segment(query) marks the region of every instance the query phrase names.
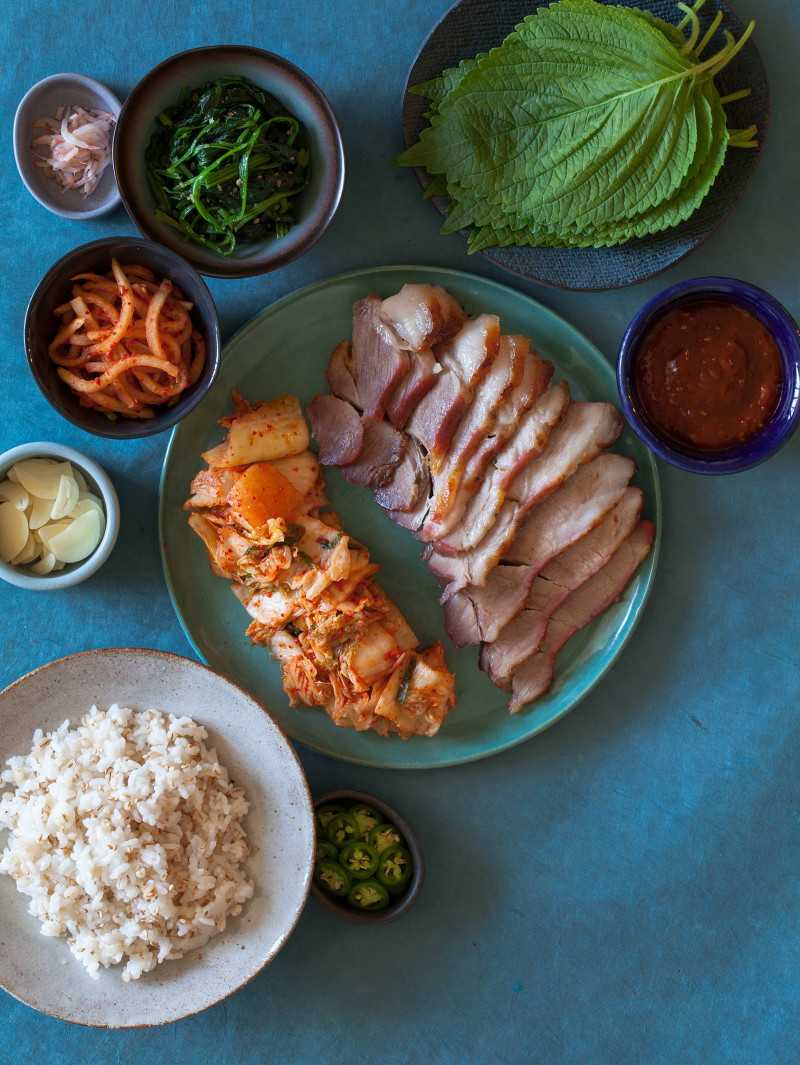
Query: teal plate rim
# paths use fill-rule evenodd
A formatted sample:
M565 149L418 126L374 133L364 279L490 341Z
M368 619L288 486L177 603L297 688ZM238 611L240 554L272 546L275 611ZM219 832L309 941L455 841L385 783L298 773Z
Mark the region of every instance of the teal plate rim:
M331 351L340 340L350 338L351 304L371 291L386 297L410 280L442 284L472 313L498 313L503 332L523 334L569 383L575 397L619 403L614 370L600 351L578 330L532 297L493 280L449 268L413 265L388 265L354 270L307 285L266 306L224 344L220 374L205 399L170 432L159 484L159 534L162 565L171 602L188 641L201 660L236 681L267 706L291 739L318 753L363 766L404 769L440 768L485 758L528 740L564 717L593 689L615 662L630 637L646 605L660 555L662 499L655 458L627 425L615 449L633 455L639 468L636 481L646 493L645 515L656 523L656 535L651 551L618 601L569 641L557 660L555 680L547 694L512 717L505 707L506 696L478 669L478 648L456 649L445 635L438 586L421 559L418 541L390 521L367 490L348 485L336 469L325 470L327 491L348 532L369 546L373 558L383 566L378 579L405 614L424 646L441 637L449 666L455 674L458 703L436 736L406 740L337 728L320 709L290 706L282 687L279 666L264 648L253 647L245 634L249 618L222 578L212 575L201 540L189 529L183 508L192 476L204 466L200 454L223 438L217 420L232 410L231 390L235 389L253 403L292 391L305 406L316 392L326 391L325 370Z

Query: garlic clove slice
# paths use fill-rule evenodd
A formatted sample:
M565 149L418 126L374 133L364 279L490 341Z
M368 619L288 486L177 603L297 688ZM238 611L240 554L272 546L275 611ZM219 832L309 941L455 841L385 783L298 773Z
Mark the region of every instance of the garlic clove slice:
M31 571L41 575L46 575L53 571L56 564L55 556L51 551L46 551L39 561L34 563L31 567Z
M32 530L37 530L52 520L53 500L33 497L27 515L29 526Z
M29 506L29 495L25 488L20 484L6 478L0 484L0 501L6 501L14 504L20 510L24 511Z
M72 475L72 468L70 462L58 462L47 459L29 459L15 463L13 468L17 480L30 494L40 498L56 499L59 489L62 475Z
M62 474L59 483L59 488L52 507L51 518L56 521L67 515L73 509L79 498L79 486L71 472L67 474Z
M29 533L28 524L24 512L20 510L12 503L7 501L0 503L0 556L4 561L9 562L25 548Z
M58 561L66 563L76 562L88 557L97 546L100 540L100 524L98 514L93 510L89 510L71 522L67 528L47 538L47 543Z
M102 536L105 530L106 523L105 514L102 503L96 496L88 494L82 494L82 496L74 507L66 517L73 519L90 510L97 512L100 523L100 535Z
M12 565L21 565L33 562L39 558L41 549L41 545L37 542L33 532L29 532L26 543L22 550L15 556L10 561Z

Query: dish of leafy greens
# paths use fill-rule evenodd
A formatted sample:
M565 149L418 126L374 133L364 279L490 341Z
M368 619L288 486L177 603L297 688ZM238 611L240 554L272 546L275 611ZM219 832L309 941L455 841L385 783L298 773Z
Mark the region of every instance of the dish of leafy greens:
M722 98L712 80L744 46L754 27L752 21L737 41L726 29L722 46L714 51L708 47L723 18L721 10L704 32L697 14L706 0L697 0L693 7L677 3L682 19L676 27L647 11L586 0L561 0L526 17L498 48L461 62L438 77L410 89L430 100L429 125L395 164L424 167L434 177L433 191L450 197L443 233L470 228L470 250L525 244L569 248L612 246L674 226L688 218L708 194L730 147L757 148L756 128L729 129L724 105L749 94L748 88Z
M147 178L155 198L157 219L178 229L186 239L229 256L239 244L285 236L294 221L293 201L309 181L309 155L303 143L301 124L275 97L241 77L224 76L192 91L183 91L177 104L162 112L146 152Z

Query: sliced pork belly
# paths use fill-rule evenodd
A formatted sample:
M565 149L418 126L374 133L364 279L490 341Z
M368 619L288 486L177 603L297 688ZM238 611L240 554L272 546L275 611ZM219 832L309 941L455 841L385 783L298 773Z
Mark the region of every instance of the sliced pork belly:
M436 470L445 458L455 432L480 380L485 377L499 353L499 319L493 315L481 315L475 319L468 321L456 335L436 348L434 352L441 368L434 386L421 401L406 424L406 431L417 439L427 450L432 471Z
M508 709L514 714L548 690L553 681L556 656L573 634L587 625L621 595L637 568L649 552L655 535L655 529L651 521L641 521L602 569L567 597L550 619L540 650L525 661L512 673L511 684L512 695Z
M490 462L512 436L520 419L548 389L553 371L552 364L530 353L525 361L522 378L495 412L494 423L467 460L455 491L450 490L450 496L446 510L438 507L436 514L429 512L417 527L419 531L418 538L428 541L439 540L462 521L467 508L472 501L481 479ZM442 468L443 475L447 473L446 462ZM493 366L490 375L494 373Z
M597 526L622 498L637 466L632 458L614 453L604 453L580 467L563 485L534 507L516 530L516 535L507 547L504 560L487 574L484 587L473 581L445 600L445 629L458 647L484 641L493 643L503 627L522 610L535 577L554 559ZM466 553L477 573L481 571L480 559L474 550ZM440 566L446 557L440 555L436 561ZM458 563L459 558L446 561Z
M409 513L422 501L427 501L430 489L430 476L428 466L419 444L412 437L407 437L407 445L402 458L392 478L386 485L375 488L373 493L377 502L387 511Z
M440 523L448 513L465 473L468 459L486 438L494 423L496 411L508 395L522 380L529 349L528 339L516 336L501 336L498 353L485 377L480 380L474 392L472 400L453 434L447 455L436 472L429 514L425 524L423 539L435 539Z
M403 429L415 409L436 384L438 366L432 351L409 353L409 369L388 400L386 406L386 415L396 428Z
M457 528L437 541L436 549L441 552L454 555L477 545L487 533L497 519L508 489L522 469L545 452L561 418L569 415L570 397L567 383L563 381L552 386L520 419L513 436L495 457L486 470L479 489L464 512Z
M363 435L363 445L356 459L350 463L339 467L342 474L351 484L373 488L380 488L389 484L394 476L406 450L407 437L384 420L375 420L362 415Z
M336 396L352 404L360 410L363 410L363 404L360 399L353 375L353 366L350 345L347 341L342 341L337 345L332 354L326 373L326 378L332 393Z
M440 286L422 283L404 285L400 292L382 301L380 312L381 320L392 328L399 339L400 346L417 353L428 350L434 345L454 335L466 321L466 313L456 299Z
M355 462L360 454L364 443L364 424L357 410L348 402L335 396L318 394L306 408L306 413L310 421L312 433L319 446L319 459L322 464L340 466Z
M410 363L407 351L399 347L397 338L391 329L382 322L380 317L381 301L377 296L371 294L354 304L351 355L351 373L363 411L368 416L377 420L383 417L387 403L398 385L408 372Z
M610 403L572 403L552 431L545 436L546 449L536 449L536 434L539 429L536 415L542 400L521 420L517 431L503 450L498 454L458 529L437 543L438 550L450 554L466 551L479 545L499 517L502 504L506 501L515 505L515 518L518 523L531 507L561 484L581 465L615 442L621 432L623 424L621 416Z
M620 545L631 533L639 520L644 498L640 488L629 486L621 499L600 524L549 563L534 580L522 611L501 629L495 641L482 645L480 664L497 686L504 687L504 682L518 665L537 651L544 637L549 619L571 592L597 573L611 558Z

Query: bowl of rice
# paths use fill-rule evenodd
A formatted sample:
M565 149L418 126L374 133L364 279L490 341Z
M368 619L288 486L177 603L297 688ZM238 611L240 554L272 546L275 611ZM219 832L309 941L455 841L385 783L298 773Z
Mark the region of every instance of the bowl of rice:
M210 1007L243 986L272 960L293 930L308 897L314 854L314 812L304 773L290 742L268 712L245 691L206 666L180 656L155 650L123 648L87 651L51 662L20 678L0 694L0 986L22 1002L59 1019L97 1027L127 1028L167 1023Z

